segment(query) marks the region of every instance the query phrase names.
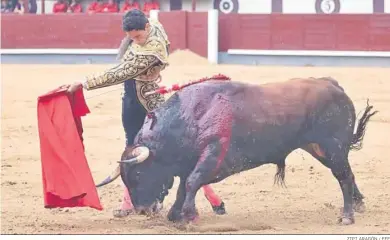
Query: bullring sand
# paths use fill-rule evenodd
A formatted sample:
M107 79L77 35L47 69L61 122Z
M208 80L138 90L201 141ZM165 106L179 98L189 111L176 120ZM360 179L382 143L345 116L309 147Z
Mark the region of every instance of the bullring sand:
M359 187L366 198L367 211L363 214L356 213L356 224L349 226L339 226L336 222L342 202L342 195L338 183L329 170L303 151L296 151L289 155L287 161L286 179L287 189L272 185L276 166L268 165L233 176L220 183L212 185L225 202L228 214L223 216L215 216L202 192L197 195L197 204L200 215L200 223L183 228L166 221L166 214L175 199L178 180L164 203L165 207L161 215L148 219L143 216L133 216L123 219L113 219L111 210L118 205L122 194L122 185L120 179L98 190L104 209L100 212L89 208L55 209L49 210L43 208L43 203L39 141L37 129L37 97L62 84L80 80L85 75L104 70L109 65L2 65L2 133L1 190L1 232L11 234L16 233L23 234L81 234L90 233L147 234L228 233L232 234L339 233L389 233L390 225L390 162L389 158L390 108L390 68L283 67L224 65L208 65L207 60L187 51L177 51L170 56L171 65L163 74L163 86L221 73L226 74L235 80L259 84L267 82L283 81L291 77L331 76L337 79L353 100L358 112L364 109L367 97L379 112L369 124L365 137L363 150L350 153L350 161ZM121 124L121 85L85 93L91 114L83 118L86 154L95 182L101 181L114 168L123 147L124 136Z

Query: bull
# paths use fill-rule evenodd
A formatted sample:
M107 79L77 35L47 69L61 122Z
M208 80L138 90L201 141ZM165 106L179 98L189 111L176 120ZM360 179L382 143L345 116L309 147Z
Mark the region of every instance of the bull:
M354 224L354 212L364 208L364 197L358 188L348 160L349 151L361 149L366 126L370 118L377 113L369 103L358 122L355 113L355 108L352 101L334 78L323 78L296 78L283 82L254 85L232 81L211 80L191 85L176 92L160 107L151 112L152 116L146 119L134 142L135 146L125 150L119 163L121 178L131 194L133 206L139 211L148 211L156 206L158 195L172 186L173 179L176 175L180 180L175 202L170 209L167 217L171 221L191 222L199 217L195 202L195 196L202 186L219 182L232 175L258 167L265 164L274 164L278 167L274 180L284 185L286 158L293 150L300 149L306 151L330 170L339 183L344 201L341 215L337 218L339 223L345 225ZM356 121L358 128L354 131Z

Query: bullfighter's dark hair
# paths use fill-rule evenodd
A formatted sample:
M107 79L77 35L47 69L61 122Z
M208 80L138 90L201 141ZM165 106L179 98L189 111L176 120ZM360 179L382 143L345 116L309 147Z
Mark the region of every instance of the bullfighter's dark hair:
M149 21L145 14L141 11L137 9L133 9L129 11L123 16L122 23L122 27L123 31L127 32L135 30L145 30L146 24L150 22Z

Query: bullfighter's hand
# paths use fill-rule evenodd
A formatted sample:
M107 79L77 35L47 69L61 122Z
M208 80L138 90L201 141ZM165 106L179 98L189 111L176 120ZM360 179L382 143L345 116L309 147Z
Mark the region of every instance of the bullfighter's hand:
M79 89L82 88L82 83L80 82L76 82L74 83L69 86L67 91L70 93L73 93Z
M70 86L70 84L66 84L62 85L58 88L60 89L64 89L68 90Z

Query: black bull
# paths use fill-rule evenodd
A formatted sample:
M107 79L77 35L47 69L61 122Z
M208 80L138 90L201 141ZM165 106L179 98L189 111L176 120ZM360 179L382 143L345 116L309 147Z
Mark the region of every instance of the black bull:
M354 224L354 212L364 207L363 197L356 184L348 159L348 151L360 149L368 120L377 112L371 112L372 106L368 105L354 132L356 118L354 105L337 81L331 78L310 78L308 79L294 79L281 83L274 83L259 85L252 85L236 82L225 82L213 80L189 86L172 95L164 105L152 112L151 117L147 118L134 143L136 147L124 150L120 167L121 176L132 197L132 203L137 210L148 211L154 207L158 196L172 187L174 175L180 178L176 199L168 214L168 219L172 221L193 221L198 215L195 204L195 196L202 186L218 182L234 174L258 167L264 164L272 163L277 165L276 181L284 183L286 157L293 151L300 148L306 151L331 170L340 185L344 201L343 211L339 221L343 224Z

